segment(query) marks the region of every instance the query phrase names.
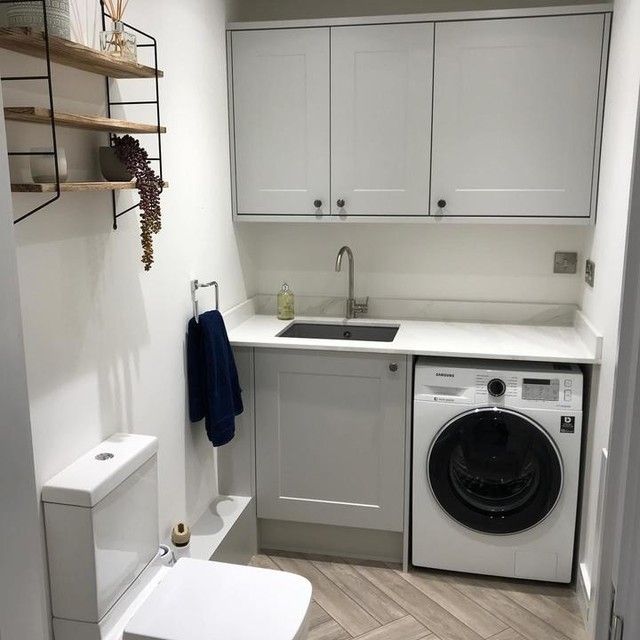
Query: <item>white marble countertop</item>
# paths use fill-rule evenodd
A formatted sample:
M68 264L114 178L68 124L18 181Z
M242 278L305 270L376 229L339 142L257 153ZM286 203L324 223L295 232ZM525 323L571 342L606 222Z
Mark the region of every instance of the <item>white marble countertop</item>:
M297 317L292 321L282 321L271 315L252 315L232 324L228 332L231 345L238 347L296 349L348 352L358 352L512 360L594 364L599 362L601 353L601 337L596 334L585 319L579 316L574 326L548 326L463 322L449 322L426 320L377 320L366 318L354 320L326 317ZM389 326L399 325L399 330L393 342L388 343L382 342L289 338L280 338L276 336L293 322L312 322L348 325L353 324L373 324Z

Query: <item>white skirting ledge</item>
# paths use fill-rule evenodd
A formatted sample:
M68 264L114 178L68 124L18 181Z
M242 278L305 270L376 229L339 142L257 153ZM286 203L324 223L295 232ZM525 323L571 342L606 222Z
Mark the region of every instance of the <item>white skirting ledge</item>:
M255 516L254 511L253 498L244 496L218 496L193 526L190 548L190 554L192 558L206 560L218 555L223 543L228 546L228 539L238 534L240 539L234 541L233 547L239 549L246 547L246 555L252 555L256 545L249 531L245 532L246 527L240 525L245 517Z
M579 572L577 580L577 594L578 600L585 623L588 621L589 615L591 591L591 580L588 567L586 563L580 563L579 568Z

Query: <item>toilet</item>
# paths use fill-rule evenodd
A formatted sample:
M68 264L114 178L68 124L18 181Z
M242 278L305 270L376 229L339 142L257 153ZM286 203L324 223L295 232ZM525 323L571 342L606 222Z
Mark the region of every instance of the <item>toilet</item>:
M307 636L307 618L313 592L310 583L303 577L279 571L185 558L175 563L171 551L159 545L158 529L157 438L142 435L116 434L83 456L44 485L42 490L55 640L249 640L304 640Z

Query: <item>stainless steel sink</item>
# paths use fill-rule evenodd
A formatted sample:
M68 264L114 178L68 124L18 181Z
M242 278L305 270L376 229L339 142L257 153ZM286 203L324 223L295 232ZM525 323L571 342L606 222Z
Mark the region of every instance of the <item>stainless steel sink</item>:
M341 340L351 340L385 342L393 342L400 326L392 326L353 324L331 324L315 323L295 322L276 336L283 338L295 338Z

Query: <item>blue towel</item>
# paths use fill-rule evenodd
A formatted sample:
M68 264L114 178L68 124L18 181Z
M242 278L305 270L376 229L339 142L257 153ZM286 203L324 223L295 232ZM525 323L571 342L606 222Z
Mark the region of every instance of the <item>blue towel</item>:
M189 321L187 339L187 359L189 414L191 422L198 422L204 418L208 436L214 447L222 446L230 441L235 435L235 417L243 413L243 405L235 361L222 316L218 311L209 311L199 316L199 323L193 318Z

